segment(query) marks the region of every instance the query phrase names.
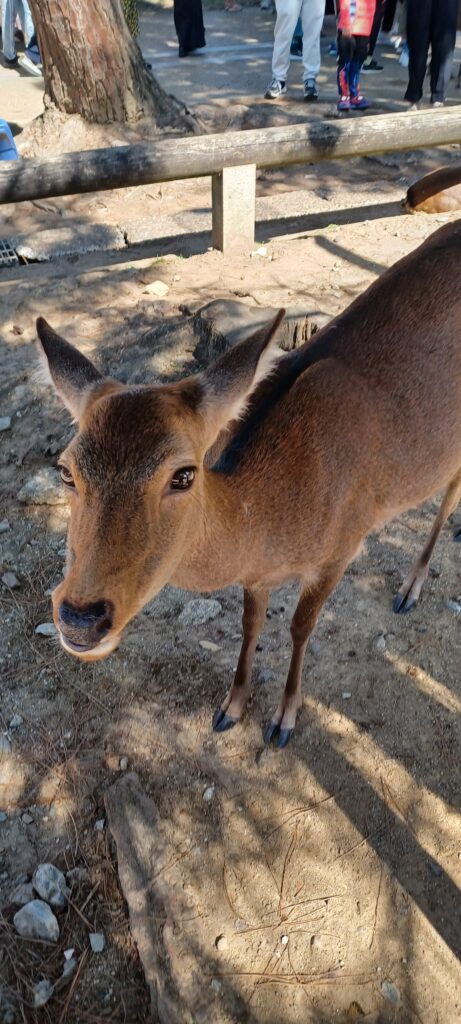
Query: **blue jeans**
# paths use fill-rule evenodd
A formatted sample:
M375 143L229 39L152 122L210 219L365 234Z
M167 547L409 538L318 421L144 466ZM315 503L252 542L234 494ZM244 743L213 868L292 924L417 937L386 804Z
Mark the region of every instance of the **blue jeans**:
M2 29L3 53L6 59L11 61L15 59L16 54L14 37L16 16L19 15L21 26L27 43L34 32L34 27L31 12L27 0L2 0Z

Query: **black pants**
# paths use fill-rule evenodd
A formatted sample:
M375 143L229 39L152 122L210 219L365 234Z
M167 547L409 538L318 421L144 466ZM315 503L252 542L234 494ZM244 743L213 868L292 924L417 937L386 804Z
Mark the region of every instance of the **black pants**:
M386 0L377 0L374 17L369 39L369 55L372 56L374 52L381 25L383 21L384 12L386 4Z
M423 94L423 85L426 69L429 47L431 45L431 67L430 71L431 103L444 101L449 84L452 59L455 46L459 0L408 0L407 25L407 38L409 49L409 84L404 98L412 103L418 102Z
M190 51L205 46L205 36L203 20L202 5L201 0L174 0L174 21L180 47L186 51Z

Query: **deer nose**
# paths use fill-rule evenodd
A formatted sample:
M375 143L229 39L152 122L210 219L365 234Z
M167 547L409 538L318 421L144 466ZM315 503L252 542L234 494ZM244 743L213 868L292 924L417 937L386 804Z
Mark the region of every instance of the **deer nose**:
M58 614L59 627L63 636L68 644L78 650L89 650L93 648L105 637L112 627L113 621L113 604L108 601L102 600L79 608L67 601L63 601L59 607Z

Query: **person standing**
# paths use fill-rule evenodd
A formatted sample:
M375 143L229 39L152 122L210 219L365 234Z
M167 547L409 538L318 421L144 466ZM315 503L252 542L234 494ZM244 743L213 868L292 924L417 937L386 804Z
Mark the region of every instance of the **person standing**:
M186 57L196 50L205 47L205 33L203 19L202 4L201 0L174 0L174 21L179 44L179 57Z
M407 40L409 51L409 83L404 97L411 105L413 109L417 109L423 94L423 85L426 71L429 48L431 46L430 86L432 107L439 107L443 105L449 84L453 54L455 48L459 0L408 0L407 11Z
M265 94L265 99L277 99L286 94L286 82L290 61L290 48L298 18L301 17L303 33L302 55L303 65L304 99L311 102L318 100L317 76L320 69L320 37L325 9L325 0L276 0L276 21L274 31L274 45L272 63L272 77Z
M363 62L368 54L369 40L375 12L376 0L340 0L340 4L338 24L338 56L337 79L339 95L338 107L339 111L358 110L366 110L370 105L360 91L360 74Z

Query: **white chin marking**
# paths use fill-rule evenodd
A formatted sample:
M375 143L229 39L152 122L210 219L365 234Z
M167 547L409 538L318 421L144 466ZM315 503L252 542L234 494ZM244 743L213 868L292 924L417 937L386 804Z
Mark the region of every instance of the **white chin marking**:
M61 644L65 651L75 657L85 660L92 661L102 659L108 656L117 648L119 641L119 637L115 636L101 642L93 648L86 651L78 651L67 645L66 640L60 632L59 637Z

